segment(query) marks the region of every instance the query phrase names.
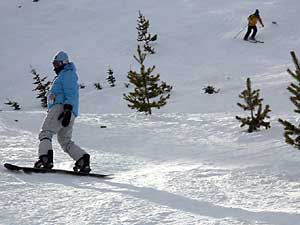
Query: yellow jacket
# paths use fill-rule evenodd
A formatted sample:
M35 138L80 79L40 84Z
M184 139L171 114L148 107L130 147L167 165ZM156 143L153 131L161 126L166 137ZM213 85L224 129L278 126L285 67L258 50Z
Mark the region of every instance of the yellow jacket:
M259 21L262 26L264 26L262 21L260 17L261 16L255 15L257 14L253 14L249 16L248 19L248 26L256 26L257 22Z

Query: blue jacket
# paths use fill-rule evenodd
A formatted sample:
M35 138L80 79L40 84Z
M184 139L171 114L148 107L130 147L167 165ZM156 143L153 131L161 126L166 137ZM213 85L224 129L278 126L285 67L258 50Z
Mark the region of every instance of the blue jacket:
M78 116L79 96L79 91L78 78L75 65L73 63L69 63L64 66L63 70L59 72L57 77L53 81L48 93L48 107L49 109L53 107L54 105L59 104L69 104L73 106L73 110L72 110L75 116Z

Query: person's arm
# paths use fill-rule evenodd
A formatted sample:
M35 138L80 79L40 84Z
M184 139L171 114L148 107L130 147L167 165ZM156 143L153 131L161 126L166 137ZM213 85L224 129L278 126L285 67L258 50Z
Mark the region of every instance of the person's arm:
M264 26L264 25L260 16L259 15L258 19L260 23L262 26L263 28Z
M67 127L70 123L72 114L73 107L75 103L74 103L78 89L76 88L77 86L77 81L76 76L72 76L74 75L70 73L65 73L63 77L63 84L62 82L64 95L63 108L63 112L59 115L58 120L61 120L61 123L63 127Z

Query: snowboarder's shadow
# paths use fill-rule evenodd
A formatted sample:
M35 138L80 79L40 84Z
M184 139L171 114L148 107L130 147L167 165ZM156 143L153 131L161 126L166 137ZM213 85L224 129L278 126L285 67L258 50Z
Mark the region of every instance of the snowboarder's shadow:
M78 185L78 188L82 188L90 190L99 191L102 193L113 193L122 194L128 196L128 195L138 199L145 200L152 202L159 205L166 206L170 208L202 216L206 216L211 217L218 219L231 217L236 218L240 220L251 221L255 220L258 221L263 221L267 222L271 224L282 224L287 225L287 220L289 224L295 224L300 220L300 215L280 212L264 211L257 212L245 210L240 208L226 207L214 204L209 202L193 199L172 193L166 191L160 190L155 189L150 187L141 187L135 186L131 184L119 183L112 181L105 180L101 182L112 187L113 188L91 187L92 186L87 187L82 185Z

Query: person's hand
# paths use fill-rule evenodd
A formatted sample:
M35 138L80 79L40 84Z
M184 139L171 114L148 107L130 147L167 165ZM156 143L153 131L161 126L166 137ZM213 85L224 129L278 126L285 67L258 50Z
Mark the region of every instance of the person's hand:
M72 105L68 104L65 104L63 109L64 109L62 113L59 115L58 120L59 120L63 119L62 120L61 122L63 127L67 127L69 124L71 119L72 113L72 107L73 109Z

